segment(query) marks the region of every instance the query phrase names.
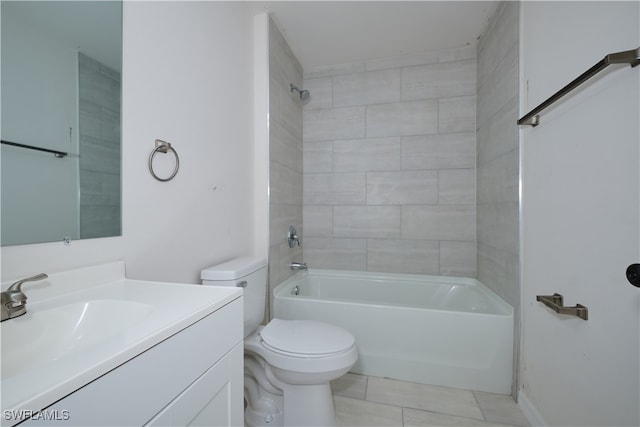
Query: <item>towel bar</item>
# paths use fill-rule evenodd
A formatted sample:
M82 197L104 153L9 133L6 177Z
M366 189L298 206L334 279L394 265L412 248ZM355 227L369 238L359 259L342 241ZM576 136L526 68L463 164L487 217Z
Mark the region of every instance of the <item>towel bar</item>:
M518 125L529 125L535 127L540 123L539 113L564 96L608 66L614 64L629 64L632 68L640 64L640 47L636 49L620 52L608 54L600 61L568 84L524 116L517 121Z
M557 313L561 314L566 315L576 316L584 320L588 320L588 311L587 307L578 304L572 307L565 307L563 303L563 296L557 293L552 294L554 295L540 295L536 296L536 300L542 303L553 310Z

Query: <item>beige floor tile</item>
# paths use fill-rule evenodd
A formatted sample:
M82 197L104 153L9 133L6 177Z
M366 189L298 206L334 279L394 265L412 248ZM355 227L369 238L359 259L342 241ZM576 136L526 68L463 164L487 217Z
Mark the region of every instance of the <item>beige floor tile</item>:
M347 374L338 379L331 382L331 387L333 395L338 396L364 400L366 391L367 381L368 376L348 373Z
M507 424L525 427L530 425L523 413L511 396L476 391L474 394L480 407L485 419L492 422Z
M385 378L369 377L366 396L366 400L370 401L424 410L470 418L484 419L472 391L399 381Z
M405 408L403 417L404 427L432 427L436 426L457 427L478 427L503 426L480 420L471 418L467 418L455 416L426 411L422 411L408 408Z
M378 426L399 427L403 426L402 413L402 408L399 407L369 402L363 400L334 396L334 403L336 412L337 424L339 427L346 426Z

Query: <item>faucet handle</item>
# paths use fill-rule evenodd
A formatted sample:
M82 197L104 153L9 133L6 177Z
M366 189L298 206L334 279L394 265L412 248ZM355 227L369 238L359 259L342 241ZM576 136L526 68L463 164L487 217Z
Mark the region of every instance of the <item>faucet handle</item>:
M290 225L287 237L288 244L290 248L292 248L301 244L299 236L297 235L297 231L295 227Z
M1 317L0 321L3 321L20 316L26 313L27 296L21 291L21 285L26 282L42 280L49 276L46 274L43 273L14 282L6 291L1 292L1 302L0 307Z
M12 284L7 290L8 291L15 291L22 292L21 289L21 285L26 282L43 280L44 279L48 278L48 274L42 273L37 275L26 278L18 281Z

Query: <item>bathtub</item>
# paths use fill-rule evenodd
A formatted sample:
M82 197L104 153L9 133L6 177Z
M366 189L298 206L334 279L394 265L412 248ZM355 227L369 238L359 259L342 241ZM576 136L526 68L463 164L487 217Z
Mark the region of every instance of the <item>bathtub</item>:
M511 394L513 347L513 308L476 279L454 277L309 269L297 273L274 289L274 317L284 319L316 320L334 324L349 330L355 336L360 358L350 372L420 383L505 394Z

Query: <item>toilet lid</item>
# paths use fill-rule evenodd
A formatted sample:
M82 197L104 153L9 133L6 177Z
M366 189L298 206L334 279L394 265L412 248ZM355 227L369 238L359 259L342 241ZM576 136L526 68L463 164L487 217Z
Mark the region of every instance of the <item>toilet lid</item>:
M349 332L339 327L321 322L298 320L290 320L272 319L260 332L263 343L276 350L291 353L309 355L318 355L339 353L349 349L355 344L355 339Z

